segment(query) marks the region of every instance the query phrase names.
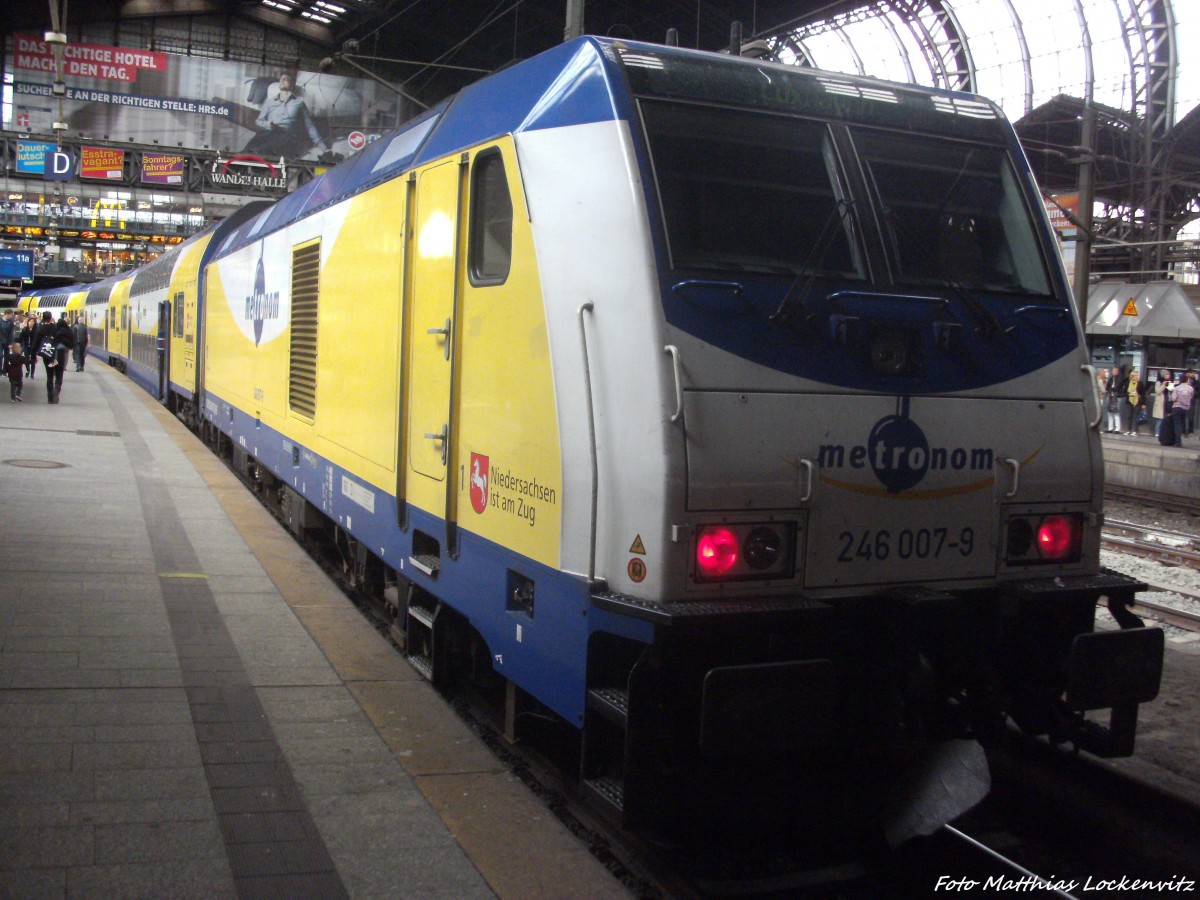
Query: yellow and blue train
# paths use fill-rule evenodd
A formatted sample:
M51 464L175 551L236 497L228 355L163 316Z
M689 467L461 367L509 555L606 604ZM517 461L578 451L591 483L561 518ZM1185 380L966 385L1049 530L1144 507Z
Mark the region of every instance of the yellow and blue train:
M1098 405L1078 318L1037 189L1011 127L993 104L980 98L683 49L583 37L483 79L273 205L252 205L148 265L85 289L92 352L116 364L192 424L272 497L296 531L323 530L342 549L348 574L387 604L409 658L431 680L470 679L495 691L511 737L551 729L578 749L581 787L634 828L759 820L815 831L914 833L951 818L986 791L986 765L975 741L998 737L1006 722L1109 756L1132 753L1138 706L1157 693L1163 638L1127 613L1139 584L1098 567L1103 484ZM1105 599L1126 628L1095 630L1095 605ZM1108 726L1085 713L1111 708Z

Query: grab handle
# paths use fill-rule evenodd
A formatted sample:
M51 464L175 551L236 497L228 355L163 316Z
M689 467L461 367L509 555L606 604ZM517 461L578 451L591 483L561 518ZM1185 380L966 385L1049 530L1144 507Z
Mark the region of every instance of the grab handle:
M800 504L807 502L812 498L815 478L815 465L810 459L799 459L799 469L802 476L803 491L799 499Z
M447 318L445 324L445 328L428 328L426 333L432 335L440 335L444 336L444 345L445 359L450 360L450 337L451 319Z
M1104 415L1104 411L1102 402L1099 391L1098 378L1095 368L1089 364L1085 364L1080 367L1082 372L1088 375L1092 389L1096 407L1096 417L1089 425L1089 429L1095 429L1099 427Z
M1012 483L1011 488L1005 495L1006 499L1010 499L1016 496L1019 486L1019 479L1020 463L1017 459L1005 458L1001 462L1012 469Z
M598 456L593 394L590 372L590 364L586 321L594 310L594 303L588 299L579 308L577 312L581 343L584 385L590 446L591 482L590 536L589 541L588 582L594 582L595 576L598 513Z
M681 417L683 410L682 377L681 373L680 356L678 348L672 345L666 345L665 350L672 358L672 363L675 387L675 399L676 403L674 412L669 419L671 423L677 422Z

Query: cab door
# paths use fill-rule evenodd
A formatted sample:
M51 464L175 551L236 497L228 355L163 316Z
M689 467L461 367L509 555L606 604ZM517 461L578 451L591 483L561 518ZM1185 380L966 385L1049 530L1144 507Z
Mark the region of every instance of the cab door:
M404 381L404 399L407 454L406 503L447 521L447 539L453 518L453 492L445 482L452 460L455 425L453 389L456 351L455 338L458 291L461 165L449 160L422 172L417 177L411 263L408 272L407 372Z

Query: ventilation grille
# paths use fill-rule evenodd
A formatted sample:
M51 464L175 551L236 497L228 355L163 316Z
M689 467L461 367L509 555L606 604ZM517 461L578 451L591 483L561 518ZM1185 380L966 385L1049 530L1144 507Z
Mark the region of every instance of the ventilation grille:
M311 418L315 418L317 367L317 341L320 241L294 250L292 263L289 403L291 410Z

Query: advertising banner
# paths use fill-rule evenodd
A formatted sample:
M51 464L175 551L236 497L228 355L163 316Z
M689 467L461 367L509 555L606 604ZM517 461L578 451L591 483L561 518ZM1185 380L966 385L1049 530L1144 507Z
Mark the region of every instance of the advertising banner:
M180 155L162 154L147 154L143 158L140 179L143 183L165 185L182 184L185 172L185 157Z
M15 170L19 173L23 173L44 175L46 171L46 158L57 150L56 145L42 142L18 141Z
M1057 194L1043 200L1045 204L1051 223L1060 237L1073 237L1077 235L1078 229L1071 217L1078 218L1079 210L1079 193Z
M80 178L110 180L119 181L123 178L124 158L124 151L106 148L90 147L84 146L81 150L79 173Z
M166 71L166 53L135 50L97 45L75 43L66 45L64 53L64 75L68 77L86 77L133 82L137 80L139 70ZM17 35L16 65L20 68L54 73L56 69L52 46L30 35Z
M192 149L209 149L229 155L247 153L270 159L316 159L328 149L347 156L398 125L400 113L397 95L373 81L294 69L80 43L66 44L64 70L65 96L53 96L54 64L51 48L36 35L16 34L7 70L13 74L12 106L5 105L5 127L20 126L47 133L59 118L59 103L68 134Z

